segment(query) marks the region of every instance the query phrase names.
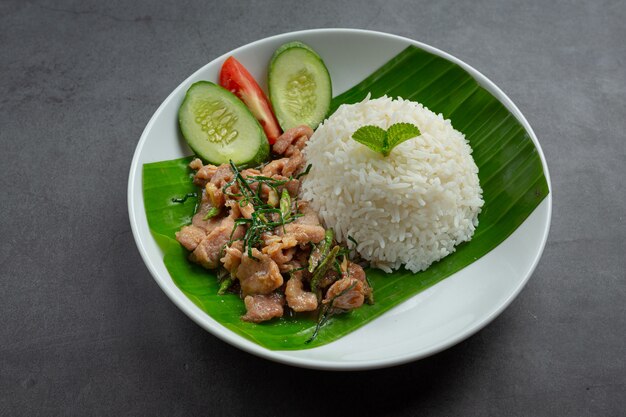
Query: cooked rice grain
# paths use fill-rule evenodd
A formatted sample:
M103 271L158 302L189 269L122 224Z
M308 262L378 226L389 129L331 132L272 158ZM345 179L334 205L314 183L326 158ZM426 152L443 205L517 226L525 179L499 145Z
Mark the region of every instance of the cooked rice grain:
M471 155L472 150L464 136L453 128L451 123L416 102L386 97L368 99L354 105L343 105L316 130L304 151L307 161L313 167L302 183L302 198L309 200L327 226L335 230L338 241L345 243L349 235L358 242L358 252L374 266L389 272L403 265L414 272L426 269L434 262L453 252L459 243L470 240L478 223L478 215L484 202L478 176L478 169ZM397 122L412 123L419 127L422 135L398 145L387 158L350 138L360 126L375 125L385 129Z

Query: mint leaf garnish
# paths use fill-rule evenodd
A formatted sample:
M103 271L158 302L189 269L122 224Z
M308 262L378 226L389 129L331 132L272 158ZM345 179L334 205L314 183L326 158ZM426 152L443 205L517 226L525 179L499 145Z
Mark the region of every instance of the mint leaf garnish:
M381 152L384 156L388 156L393 149L398 145L410 139L420 135L421 133L418 127L409 123L397 123L390 126L387 131L379 127L370 125L363 126L353 133L352 138L356 141L367 146L376 152Z
M360 128L353 133L352 138L356 141L362 144L367 146L376 152L382 152L387 132L383 129L379 127L370 125L367 125Z
M415 137L419 136L421 133L418 127L412 124L408 123L397 123L390 126L387 132L387 139L389 151L390 151L396 146L406 141Z

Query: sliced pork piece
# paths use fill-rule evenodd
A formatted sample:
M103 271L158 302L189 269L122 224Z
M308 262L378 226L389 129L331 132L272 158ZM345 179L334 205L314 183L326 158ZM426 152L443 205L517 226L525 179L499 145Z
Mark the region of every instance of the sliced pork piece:
M242 206L238 203L237 203L239 206L239 210L242 216L247 219L251 219L254 212L254 208L252 204L248 202L246 205Z
M295 149L293 154L289 157L273 160L262 168L262 175L274 178L277 175L288 178L295 175L303 166L305 161L303 156L299 149Z
M276 175L283 175L283 170L289 159L290 158L280 158L282 159L277 159L270 162L262 168L262 176L272 177Z
M203 165L201 159L195 158L189 165L189 167L197 171L195 175L193 180L194 184L198 186L203 187L210 182L218 167L214 165Z
M239 266L241 262L243 247L243 241L239 240L234 242L229 246L224 249L224 256L220 259L225 269L233 275L235 275Z
M241 206L241 200L230 199L225 203L230 209L230 216L234 219L242 218L250 219L255 210L252 204L248 202L245 206Z
M297 148L291 156L290 156L283 169L283 176L289 177L294 176L303 168L305 161L304 157L298 148Z
M294 178L291 179L282 175L278 174L267 175L274 180L279 181L285 181L285 184L283 186L288 192L292 198L297 197L299 191L300 185L300 181ZM270 187L265 184L262 184L261 198L269 204L273 206L277 206L279 202L279 193L275 192ZM250 185L254 192L257 190L257 183ZM275 195L270 195L273 193Z
M204 210L200 208L197 214L193 216L192 221L192 225L204 229L206 233L210 233L215 227L219 226L221 222L224 217L222 216L218 216L205 220L204 218L209 210ZM211 209L210 205L208 208Z
M302 150L305 146L308 140L313 134L313 129L306 125L302 125L285 131L280 137L278 137L272 148L273 152L280 155L290 156L297 150Z
M210 199L209 195L205 192L203 192L200 204L195 215L192 218L192 225L204 229L208 233L210 232L221 223L223 216L217 215L205 220L205 218L208 212L213 209L213 204Z
M212 207L222 208L225 204L227 200L226 196L225 196L222 188L217 186L212 183L207 183L205 187L204 194L206 197L207 201L209 201Z
M318 287L323 289L328 287L340 279L351 278L358 280L361 284L362 292L366 300L369 300L372 294L372 289L367 281L365 272L361 266L351 261L347 261L347 265L341 269L345 271L340 275L333 269L328 270L326 274L322 278L318 284Z
M218 166L211 178L209 183L205 185L206 193L209 195L210 199L214 206L221 207L226 202L227 198L224 194L224 186L229 183L234 179L234 175L229 164L223 164ZM231 188L237 188L234 186L225 191L232 192L238 191Z
M233 232L234 222L234 218L230 216L221 219L219 226L215 227L198 245L194 251L190 255L190 260L203 266L208 269L213 269L219 267L219 262L220 254L223 248L229 242L232 232L233 234L233 239L238 239L242 237L244 233L244 229L240 226Z
M236 219L243 217L241 213L240 207L238 201L233 199L228 199L225 204L230 210L229 215L229 217L233 217L231 218Z
M299 244L318 243L324 239L325 235L325 230L322 226L318 226L298 223L296 219L296 222L290 223L284 226L285 234L295 239ZM283 228L281 227L279 230Z
M244 321L257 323L269 320L278 317L282 317L283 313L284 298L281 294L273 293L268 295L249 295L245 297L244 301L247 311L245 315L240 318Z
M323 301L324 304L330 304L330 309L347 310L351 310L362 306L365 299L365 291L362 282L355 278L346 277L337 281L330 286Z
M194 158L189 164L188 167L196 171L200 170L203 166L203 164L202 160L198 158Z
M300 187L300 181L296 179L292 179L285 184L284 187L288 192L292 198L296 197L298 195Z
M277 264L281 272L287 272L291 270L292 266L287 264L293 259L298 243L292 236L280 236L265 234L263 236L264 245L261 252L269 256Z
M281 265L279 265L279 268L283 274L287 273L303 268L303 265L297 261L292 259L292 260L285 263ZM296 249L296 253L300 252Z
M243 178L248 178L252 176L257 176L261 175L261 171L258 170L253 168L249 168L242 171L241 170L241 174Z
M296 312L313 311L317 309L318 304L317 297L314 293L303 290L303 285L301 271L298 271L293 273L292 277L288 280L286 285L285 294L288 306Z
M298 202L298 212L304 215L296 220L297 224L316 225L321 225L318 215L314 210L310 207L308 202L302 200Z
M287 249L282 251L282 255L277 257L273 258L279 267L280 273L286 273L294 269L292 262L293 256L296 252L298 248Z
M372 302L371 295L372 297L372 289L367 281L365 272L361 266L353 262L348 262L347 271L342 274L342 278L352 278L356 279L361 282L362 286L362 292L366 300L370 300L367 302Z
M236 277L239 279L243 295L269 294L283 284L283 278L277 265L269 256L262 253L257 249L253 247L252 252L253 258L248 257L248 253L244 253L237 271Z
M317 285L319 288L324 289L328 287L341 278L341 277L335 270L331 268L326 273L321 279Z
M306 244L310 242L314 243L318 243L324 239L325 235L325 229L321 226L316 212L310 208L306 202L300 201L298 205L298 212L304 215L295 220L295 221L284 226L284 234L281 226L275 230L278 235L287 235L293 238L300 244Z
M217 169L211 178L211 183L215 185L216 187L221 189L223 186L234 179L234 175L231 168L229 164L223 164L219 166L218 165Z
M189 225L190 226L185 226L179 231L174 234L176 238L187 250L191 251L195 250L198 245L207 235L206 230L197 226Z

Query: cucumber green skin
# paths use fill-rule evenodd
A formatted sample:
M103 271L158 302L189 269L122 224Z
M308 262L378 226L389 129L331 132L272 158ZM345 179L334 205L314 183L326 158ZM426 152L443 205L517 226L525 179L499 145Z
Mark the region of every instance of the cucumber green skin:
M256 167L267 160L270 152L269 143L262 127L244 103L237 97L229 91L220 86L208 81L200 81L193 84L188 90L178 112L178 119L181 132L190 148L204 161L216 165L227 163L232 160L235 165L241 168ZM199 126L191 112L191 106L195 95L195 99L220 100L231 112L236 113L239 118L234 127L239 126L250 132L244 137L237 137L228 147L230 155L225 155L221 150L220 145L214 144L208 141L204 132L198 132ZM240 157L236 148L240 148L242 153L247 153L249 157Z
M332 97L332 84L329 72L322 58L310 46L298 41L293 41L282 45L275 51L270 61L268 86L270 98L275 114L282 129L285 130L305 124L314 129L325 119L328 114ZM327 98L326 103L319 103L323 110L315 117L309 120L297 120L288 115L282 108L283 98L277 84L281 80L277 80L277 61L280 56L296 48L306 51L311 59L309 62L313 63L317 68L316 75L321 78L317 80L328 86Z

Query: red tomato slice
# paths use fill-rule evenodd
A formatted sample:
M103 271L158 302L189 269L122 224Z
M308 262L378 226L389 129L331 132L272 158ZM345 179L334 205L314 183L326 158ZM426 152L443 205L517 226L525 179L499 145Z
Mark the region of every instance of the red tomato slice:
M219 84L234 94L243 101L257 119L263 128L270 144L274 144L276 140L282 132L267 98L258 84L252 76L241 63L231 56L223 63L219 77Z

